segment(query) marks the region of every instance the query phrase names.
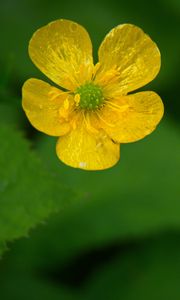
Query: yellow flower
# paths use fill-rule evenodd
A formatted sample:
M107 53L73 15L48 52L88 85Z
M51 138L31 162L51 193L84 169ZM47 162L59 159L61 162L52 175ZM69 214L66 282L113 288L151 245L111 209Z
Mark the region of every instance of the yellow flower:
M27 80L23 86L23 108L31 124L37 129L49 135L59 137L56 149L59 159L72 167L90 170L101 170L111 167L118 162L120 155L120 143L127 143L139 140L152 132L163 116L163 105L159 96L155 92L147 91L130 94L129 93L143 86L153 80L160 70L160 53L155 43L139 28L130 24L119 25L110 31L101 44L98 52L99 62L94 66L92 55L92 45L88 34L84 28L75 22L61 19L50 23L35 32L29 44L29 55L36 66L59 87L58 88L35 78Z

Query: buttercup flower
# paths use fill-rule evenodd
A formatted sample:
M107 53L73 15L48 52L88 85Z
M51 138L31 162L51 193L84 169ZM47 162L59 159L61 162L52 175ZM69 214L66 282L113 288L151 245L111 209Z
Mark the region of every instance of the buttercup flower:
M26 81L23 86L23 108L30 122L36 129L52 136L58 136L56 151L60 160L73 167L89 170L101 170L111 167L118 162L120 155L120 144L132 142L142 139L153 131L163 115L163 105L161 99L156 93L149 91L138 92L133 94L131 92L143 86L153 80L160 70L160 53L155 43L139 28L130 24L119 25L110 31L101 44L98 52L99 62L94 65L92 55L92 45L88 34L84 28L75 22L61 19L50 23L35 32L29 44L29 53L32 60L37 67L59 87L53 86L41 80L32 78Z

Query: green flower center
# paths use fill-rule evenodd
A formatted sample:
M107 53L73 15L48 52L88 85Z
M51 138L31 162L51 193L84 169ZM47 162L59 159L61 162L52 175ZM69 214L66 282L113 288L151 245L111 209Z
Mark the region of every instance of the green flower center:
M92 83L86 83L86 84L77 88L76 93L77 95L78 93L80 97L79 104L78 104L80 108L90 110L94 110L102 106L104 99L101 87Z

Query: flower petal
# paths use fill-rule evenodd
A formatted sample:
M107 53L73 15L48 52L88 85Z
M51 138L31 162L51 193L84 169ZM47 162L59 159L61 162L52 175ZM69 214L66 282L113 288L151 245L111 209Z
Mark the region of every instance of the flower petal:
M120 99L108 103L101 112L101 125L108 135L114 140L120 143L124 143L133 142L141 139L152 132L160 121L163 115L164 109L163 104L160 97L156 93L152 92L140 92L135 94L124 96Z
M23 108L31 124L37 129L49 135L56 136L60 136L66 134L70 130L70 126L66 120L61 117L61 109L63 109L66 100L68 96L68 94L40 80L32 78L26 81L23 86L22 93L23 100L22 101Z
M36 31L30 40L29 51L30 56L35 65L46 75L57 84L69 90L74 90L79 85L91 79L93 67L92 50L92 45L88 34L84 28L77 23L67 20L60 19L56 21L52 22Z
M82 121L77 128L73 130L67 135L60 138L57 143L56 151L59 158L62 161L66 164L72 167L77 168L88 170L101 170L112 167L114 165L118 162L120 155L120 148L119 144L114 143L103 131L100 132L96 135L91 134L87 131L85 123Z
M96 82L101 84L107 86L107 92L111 97L113 92L118 95L124 95L141 87L153 80L158 73L160 68L160 53L156 44L152 41L150 37L139 28L130 24L124 24L116 27L109 32L102 43L99 49L99 62L100 64L99 71L97 71Z

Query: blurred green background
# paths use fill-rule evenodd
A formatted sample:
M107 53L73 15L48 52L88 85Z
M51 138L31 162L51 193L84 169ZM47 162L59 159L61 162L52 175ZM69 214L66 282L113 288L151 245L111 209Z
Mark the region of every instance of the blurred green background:
M1 41L0 46L0 138L1 142L0 153L0 253L3 253L0 263L0 300L41 299L53 300L60 299L70 299L153 300L180 299L180 121L179 81L180 75L180 0L153 0L149 1L137 0L93 0L86 2L82 0L72 1L26 0L2 0L0 10ZM35 30L51 21L59 18L66 18L82 24L89 31L94 47L94 57L97 58L97 49L105 34L116 25L123 23L134 23L147 32L158 45L162 55L162 66L160 74L152 83L145 87L146 90L153 90L160 94L165 105L165 115L157 130L150 136L137 143L121 146L121 161L113 169L97 172L86 172L70 168L60 163L55 154L55 139L44 135L34 130L28 122L21 108L21 87L24 81L31 77L45 79L44 75L39 72L29 59L27 49L29 40Z

